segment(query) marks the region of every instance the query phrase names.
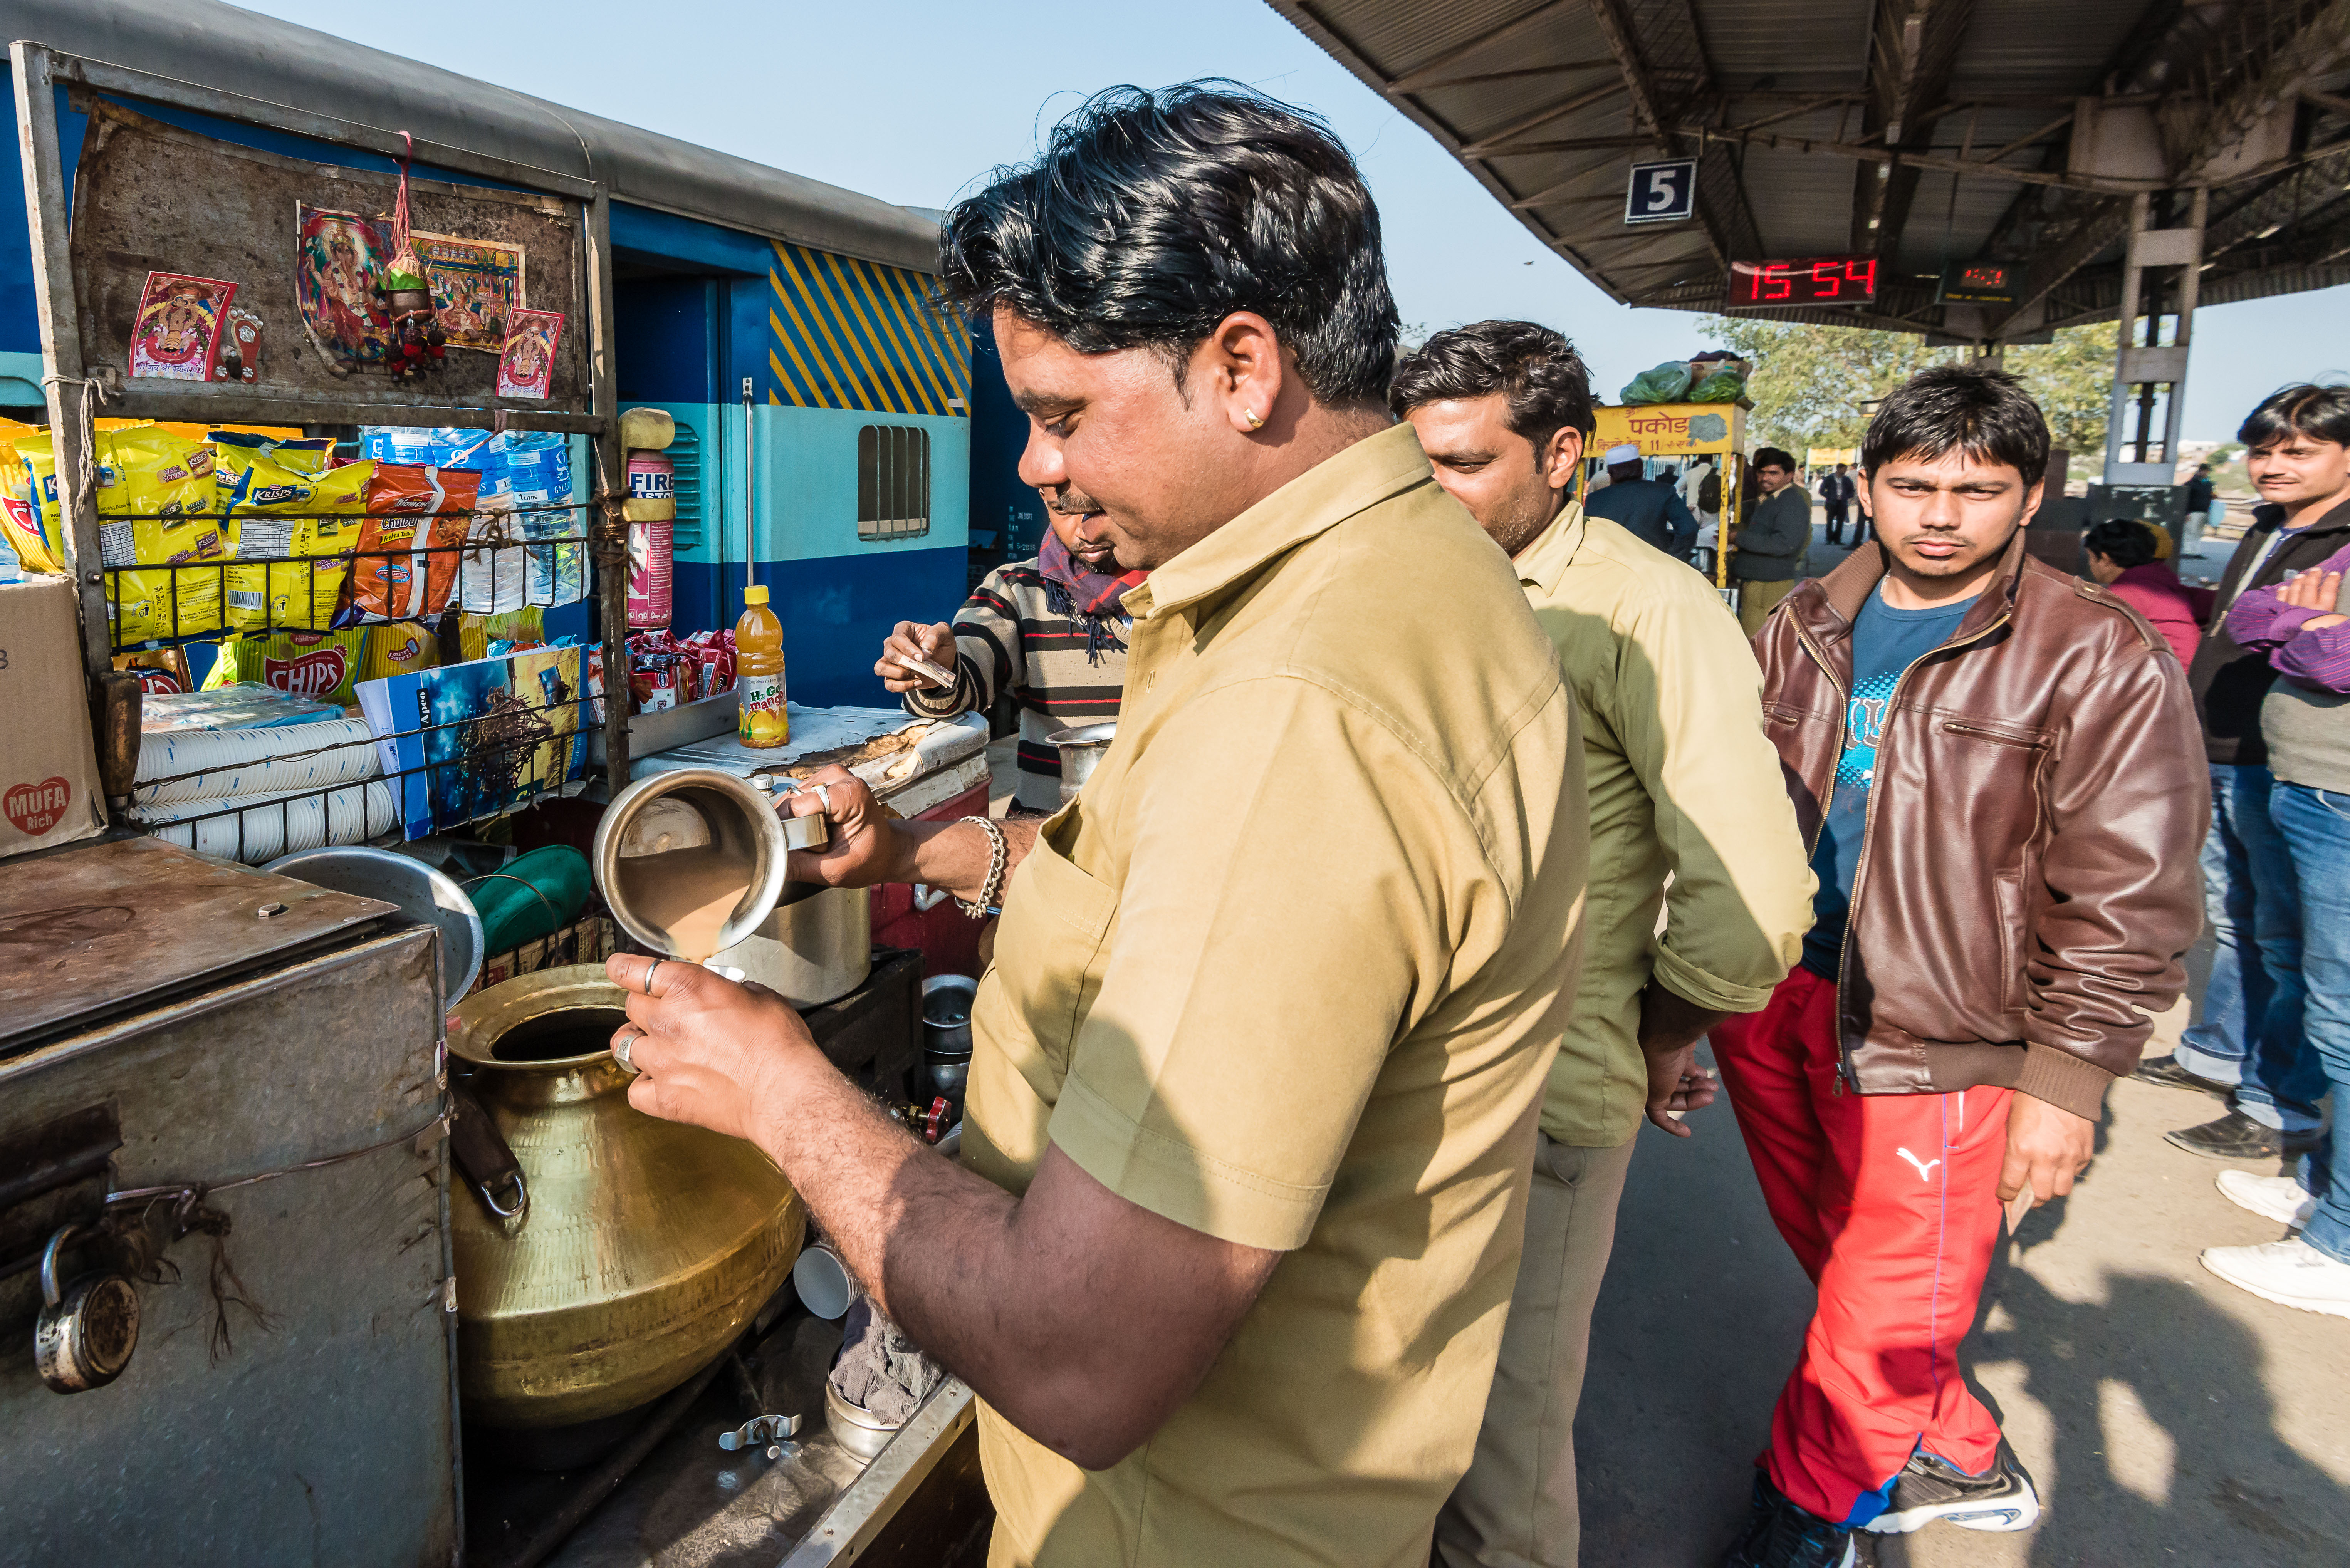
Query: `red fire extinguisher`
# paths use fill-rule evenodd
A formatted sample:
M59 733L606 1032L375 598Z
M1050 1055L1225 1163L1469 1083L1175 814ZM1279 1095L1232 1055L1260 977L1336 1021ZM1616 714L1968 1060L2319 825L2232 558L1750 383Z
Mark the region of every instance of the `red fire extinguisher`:
M629 499L626 510L629 524L630 568L628 593L628 624L632 629L666 628L672 619L673 531L674 524L673 464L663 452L646 450L630 451L627 464Z

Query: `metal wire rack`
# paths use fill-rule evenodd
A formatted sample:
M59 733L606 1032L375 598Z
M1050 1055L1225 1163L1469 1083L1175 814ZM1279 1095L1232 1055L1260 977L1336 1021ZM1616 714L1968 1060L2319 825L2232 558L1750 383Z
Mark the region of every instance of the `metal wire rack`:
M579 514L592 503L568 502L416 512L270 512L272 521L389 522L419 530L414 542L384 548L316 555L238 555L203 560L104 563L110 643L117 654L213 641L225 644L286 632L324 632L436 619L464 603L477 576L490 587L492 613L531 607L533 561L544 563L547 582L536 602L545 608L590 598L591 535L581 530L534 537L521 522L527 514ZM465 774L499 776L501 787L483 792L467 822L515 810L586 779L589 731L603 718L602 647L580 646L577 691L550 702L508 701L493 713L403 728L268 757L271 767L340 753L398 753L401 741L454 753L291 791L172 802L147 799L164 788L218 770L214 765L138 779L130 819L141 832L250 864L321 844L358 842L404 830L417 787L437 831L463 825L447 818L446 804L467 794L443 786ZM122 639L121 579L134 574L165 575L170 631L163 637ZM388 615L357 602L353 591L362 562L381 561L376 580L385 593L405 592L420 576L429 587L446 570L441 602ZM101 524L249 521L257 514L240 508L232 512L102 514ZM475 524L486 515L514 529L443 544L432 543L432 524L456 517ZM185 578L213 576L217 597L205 617L220 624L187 628ZM261 624L232 624L231 573L257 575L264 587L260 604L234 618L243 622L257 610ZM306 568L280 610L273 569ZM516 587L505 580L514 552L523 552L519 606L502 603ZM320 617L324 573L337 574L333 612ZM495 730L519 724L534 732L501 740ZM546 766L541 752L556 745L560 765ZM556 553L567 545L577 551L571 565ZM432 743L454 731L457 745Z

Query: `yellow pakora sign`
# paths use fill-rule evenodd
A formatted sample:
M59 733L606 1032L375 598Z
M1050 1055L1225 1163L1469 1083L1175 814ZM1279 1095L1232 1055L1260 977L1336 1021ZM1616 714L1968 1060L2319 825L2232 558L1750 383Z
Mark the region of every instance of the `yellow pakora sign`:
M1596 453L1626 443L1637 445L1646 456L1666 456L1742 451L1744 410L1733 403L1601 406L1596 409L1596 428L1592 445Z

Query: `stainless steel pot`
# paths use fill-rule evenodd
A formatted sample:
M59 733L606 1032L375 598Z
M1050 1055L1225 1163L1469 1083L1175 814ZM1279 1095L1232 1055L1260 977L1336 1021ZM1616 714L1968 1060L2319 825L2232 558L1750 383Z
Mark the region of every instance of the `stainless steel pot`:
M781 899L748 938L715 954L711 961L742 969L745 978L769 987L795 1007L807 1007L836 1000L860 986L869 974L871 956L870 893L864 888L830 888L809 883L787 883Z
M871 966L869 894L864 889L835 889L787 880L788 851L822 846L829 839L827 818L779 816L775 798L734 774L710 767L660 773L631 784L614 798L599 823L591 857L599 889L621 927L648 946L666 952L665 934L642 918L636 900L645 871L641 857L712 844L741 858L748 868L749 888L721 929L711 964L733 967L802 1008L835 1000L863 984Z
M1117 725L1111 722L1057 731L1047 736L1047 742L1058 748L1060 766L1060 800L1064 805L1075 798L1115 739Z
M959 1108L963 1101L972 1045L970 1018L979 982L967 975L943 974L925 979L921 990L924 1049L924 1093L942 1096Z

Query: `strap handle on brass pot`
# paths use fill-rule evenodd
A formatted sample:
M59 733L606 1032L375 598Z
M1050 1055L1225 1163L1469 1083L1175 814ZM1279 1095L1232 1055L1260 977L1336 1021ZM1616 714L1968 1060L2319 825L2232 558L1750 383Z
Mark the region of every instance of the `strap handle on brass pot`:
M485 1108L464 1086L451 1085L451 1156L461 1174L493 1217L500 1220L520 1220L526 1218L529 1204L526 1184L515 1156Z

